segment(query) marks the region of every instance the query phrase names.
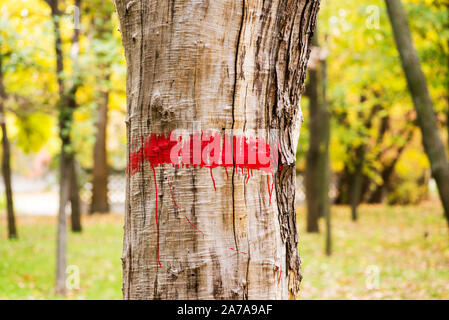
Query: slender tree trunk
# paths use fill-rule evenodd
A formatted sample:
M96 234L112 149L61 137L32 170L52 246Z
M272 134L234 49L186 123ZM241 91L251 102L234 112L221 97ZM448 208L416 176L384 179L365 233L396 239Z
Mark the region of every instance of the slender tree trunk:
M76 161L75 154L72 147L72 150L69 155L70 181L70 192L71 214L71 228L73 232L82 232L81 219L81 210L78 180L78 173L76 169ZM79 56L79 46L80 28L74 28L72 40L72 52L71 56L73 72L72 79L71 89L67 98L68 101L67 106L70 117L70 122L73 122L73 114L77 107L76 94L80 84L80 73L78 60ZM81 0L75 0L74 4L78 9L78 18L81 19Z
M70 191L71 213L71 226L72 232L82 232L81 215L80 201L79 192L78 178L75 158L72 156L70 159Z
M346 162L342 172L340 173L338 177L337 186L338 194L334 202L336 204L342 205L344 204L348 204L348 186L351 180L351 175L350 177L349 169L347 164Z
M57 243L56 266L56 294L65 295L66 291L65 279L66 265L67 230L66 213L66 204L68 203L70 195L70 167L67 165L68 163L66 151L62 150L60 156L60 180L59 203L59 208L57 224Z
M436 118L432 101L429 92L426 79L422 71L420 61L412 41L411 35L405 11L400 0L386 0L388 12L394 35L397 48L399 52L402 64L417 115L418 123L421 129L424 148L430 163L432 174L437 184L446 219L449 226L449 164L443 143L440 137Z
M59 96L58 108L59 116L60 135L62 142L60 157L59 205L57 227L57 240L56 263L56 294L65 295L66 248L67 237L66 222L66 205L69 199L69 169L66 151L66 147L68 140L68 135L66 131L66 121L67 114L65 106L66 99L65 94L65 86L63 78L64 65L63 63L62 42L60 28L60 21L61 13L58 7L58 0L46 0L51 9L55 45L56 63L56 68Z
M330 114L327 101L327 62L324 57L321 63L321 92L323 108L323 114L322 121L324 122L323 129L323 138L321 143L322 147L323 169L324 174L321 180L322 182L320 189L320 196L322 203L322 214L326 222L326 240L325 249L326 255L330 256L332 253L332 240L331 217L331 208L330 210L331 203L329 195L329 190L331 175L331 167L329 151L330 135Z
M363 171L363 166L365 154L365 150L366 146L364 144L357 147L355 153L355 161L354 170L351 174L352 177L351 182L348 187L349 192L348 193L349 198L349 202L351 209L351 215L352 221L358 221L358 215L357 210L360 202L362 193Z
M4 102L6 99L6 92L4 87L3 76L2 62L2 58L0 55L0 124L2 132L2 173L4 181L7 209L8 235L8 239L14 239L18 238L18 234L16 228L14 209L13 202L13 195L11 179L10 154L10 145L7 132L5 112Z
M307 223L307 232L319 232L318 219L327 216L326 211L329 205L328 189L329 185L328 160L329 126L329 113L327 109L325 94L326 89L325 80L326 72L325 67L325 60L319 57L315 66L309 69L309 82L307 92L309 99L309 131L310 137L309 148L307 153L306 176ZM313 45L318 49L317 34L313 40ZM317 52L318 57L322 54Z
M107 134L107 127L109 96L109 90L107 89L100 93L101 101L98 109L97 120L97 125L96 138L94 148L93 184L92 198L90 212L93 213L97 212L100 213L105 213L109 212L108 193L108 175L107 152L106 148ZM106 77L105 82L109 81L109 73Z
M72 41L72 50L75 46L75 54L73 57L73 83L67 91L64 76L64 64L60 26L61 13L58 7L59 0L45 0L50 7L52 16L56 61L56 67L59 98L58 104L59 118L59 132L61 141L60 164L60 178L59 205L57 230L57 247L56 270L56 294L65 295L66 290L65 283L66 261L67 232L66 207L69 201L79 201L78 197L71 196L72 193L77 192L78 188L74 187L77 182L76 178L72 173L72 164L74 161L74 154L71 142L71 130L73 119L73 113L76 106L76 101L75 97L79 84L79 72L77 62L77 55L79 36L79 30L75 29ZM73 203L72 208L75 212L74 219L79 218L79 212L75 213L79 208L79 204ZM76 0L75 5L80 6L80 0ZM72 182L72 177L76 180Z
M348 186L348 194L349 202L351 209L351 215L352 221L358 221L358 212L357 210L359 205L362 201L362 197L364 193L364 177L363 170L368 144L364 140L361 144L355 147L354 154L354 167L351 173L350 171L351 178L350 182ZM372 107L368 116L364 121L364 125L366 129L370 129L372 125L372 122L375 116L382 108L381 106L376 104ZM367 137L365 133L361 132L359 134L362 139L366 139ZM367 99L363 95L361 98L361 102L363 102ZM363 119L363 115L360 111L359 115L359 119Z
M321 145L322 129L323 121L321 111L322 106L319 97L319 59L315 59L318 60L314 66L309 67L309 81L306 89L309 100L309 146L306 157L306 167L305 182L306 192L307 214L307 220L306 231L310 233L319 233L319 226L318 222L320 217L319 209L320 205L320 176L322 168L319 161L322 154L320 151ZM319 50L318 47L317 33L312 39L312 45Z
M65 167L69 172L64 178L68 178L69 192L69 197L66 201L70 201L71 209L71 230L74 232L82 232L81 219L81 211L78 180L76 165L76 161L75 154L71 145L72 143L70 133L64 134L64 131L61 131L61 136L64 148L69 147L70 151L66 151L65 161L66 161ZM77 106L75 97L78 85L73 85L70 92L64 97L65 105L63 108L67 108L63 112L67 113L67 118L61 120L61 128L67 132L67 130L71 130L71 123L73 120L73 113Z
M98 99L99 103L97 110L97 128L93 156L94 154L94 161L92 182L93 186L92 198L90 212L106 213L109 212L108 191L108 177L107 144L107 134L108 112L110 87L111 67L107 59L109 53L101 51L97 53L97 58L102 80L101 88ZM114 5L102 4L100 8L96 13L93 23L94 35L95 39L105 42L109 41L113 33L114 26L111 21L111 17L114 11Z
M389 163L384 165L381 174L382 179L383 183L377 186L375 190L369 195L368 203L382 203L386 196L389 188L391 184L391 179L393 175L395 167L401 156L404 150L412 138L413 136L413 128L407 133L407 137L404 144L400 146L396 154L396 157Z
M127 299L283 299L296 297L301 279L295 208L295 157L301 119L299 103L304 81L311 37L314 31L319 1L294 0L270 1L243 1L217 0L213 2L175 1L135 1L115 0L127 63L127 130L129 159L123 257L123 295ZM270 149L270 154L278 154L280 163L269 170L255 165L244 168L236 150L231 155L231 165L210 166L162 164L172 151L165 137L153 134L167 134L182 128L193 135L193 158L201 155L195 142L202 134L213 131L228 151L224 132L235 138L257 136L269 141L277 141L277 147ZM188 146L188 136L183 136L183 144ZM189 156L182 161L192 164ZM190 148L183 150L192 156Z

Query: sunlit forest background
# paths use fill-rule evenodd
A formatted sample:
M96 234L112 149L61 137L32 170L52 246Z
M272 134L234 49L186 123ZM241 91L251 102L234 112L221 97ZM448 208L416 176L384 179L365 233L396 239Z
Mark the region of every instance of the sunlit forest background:
M317 226L307 225L307 155L310 145L310 82L301 103L304 116L297 156L297 195L300 250L303 272L301 299L449 299L449 231L427 157L422 147L421 134L383 0L322 0L317 33L311 54L310 71L320 64L324 75L318 84L330 116L330 183L329 188L331 224L326 224L326 217L317 217ZM73 154L81 216L82 231L73 229L68 218L67 260L72 282L67 299L121 299L121 257L125 192L126 146L125 122L126 114L126 65L113 1L60 1L60 17L61 51L64 67L61 73L57 72L54 25L50 6L43 0L0 0L0 86L4 92L1 97L10 148L11 171L17 239L8 239L5 185L0 185L0 299L56 299L55 284L56 222L59 203L59 165L61 150L59 81L73 89L74 108L70 123L68 153ZM449 154L449 3L444 1L420 0L404 0L412 35L428 84L445 150L440 152ZM104 188L107 192L107 211L93 208L95 169L95 158L102 158L100 123L106 124L104 165L107 178ZM355 192L359 195L355 201L351 195Z

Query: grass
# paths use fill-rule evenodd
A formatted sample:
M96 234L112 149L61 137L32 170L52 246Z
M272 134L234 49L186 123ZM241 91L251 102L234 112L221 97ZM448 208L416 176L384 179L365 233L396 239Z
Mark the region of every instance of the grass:
M336 207L332 208L333 222L333 253L331 257L324 256L324 235L301 233L300 240L300 252L303 265L302 299L449 299L449 240L448 229L440 206L428 204L419 206L399 207L375 206L361 206L359 222L351 222L349 207ZM299 221L304 225L305 209L299 208ZM324 232L324 222L320 226Z
M6 241L5 222L2 218L0 237L0 299L58 299L54 292L56 222L54 217L19 217L18 221L19 231L19 240ZM76 266L80 276L80 289L68 293L68 298L75 299L121 299L121 255L123 228L122 215L109 215L83 217L83 234L69 233L67 265Z
M447 225L443 218L441 207L431 203L412 207L360 206L360 220L356 223L350 222L350 213L347 207L332 207L334 254L330 257L324 256L324 234L308 234L304 232L305 208L299 208L300 248L304 278L302 284L301 299L449 299L449 239ZM0 229L0 299L58 299L54 293L55 217L18 217L20 239L13 241L6 240L5 216L1 216ZM80 273L80 289L69 293L68 299L121 299L121 258L123 216L112 215L83 217L84 230L83 234L69 234L68 264L77 266Z

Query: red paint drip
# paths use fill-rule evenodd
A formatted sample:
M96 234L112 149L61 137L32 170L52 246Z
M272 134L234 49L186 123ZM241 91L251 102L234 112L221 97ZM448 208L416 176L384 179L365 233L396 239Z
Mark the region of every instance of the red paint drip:
M192 223L191 222L187 217L186 215L185 217L187 221L188 221L191 226L192 226L198 231L204 235L205 235L204 232L199 229Z
M216 187L214 177L213 176L212 167L210 167L210 173L212 180L214 188L215 192L216 191Z
M156 228L157 234L157 239L156 243L157 251L157 260L160 267L162 267L162 266L159 259L159 229L158 222L157 207L158 205L157 200L158 196L157 185L156 175L155 170L153 165L152 168L154 177L155 189L156 194L155 211Z
M181 136L171 139L171 134L152 134L147 137L130 137L130 151L126 173L133 175L142 169L145 161L149 163L153 171L156 195L155 214L157 237L156 247L158 264L161 266L159 255L158 197L155 167L170 163L175 167L209 167L214 189L216 190L215 180L212 169L218 167L225 167L227 179L229 180L228 167L236 169L240 167L243 177L245 167L247 171L246 184L253 175L253 169L271 173L273 181L271 186L267 175L267 183L270 200L269 201L270 207L274 185L273 170L282 170L282 164L278 164L279 152L274 152L279 146L270 146L263 138L238 136L224 135L223 144L220 134L198 132L185 137ZM180 209L175 200L170 182L168 182L172 199L175 206ZM190 224L200 232L205 234L191 223L189 219L185 217ZM204 160L202 154L207 154ZM239 252L246 255L246 252Z
M240 251L241 254L243 254L247 255L247 252ZM230 250L235 251L237 251L233 248L229 248Z
M269 206L271 206L271 202L272 196L274 185L274 180L272 184L270 188L269 177L267 174L267 186L269 194ZM272 179L274 179L274 177L272 175Z
M282 266L280 266L280 271L278 279L278 284L280 284L282 271Z
M174 198L170 182L168 177L167 176L168 181L167 179L169 187L172 199L173 202L175 206L179 209L181 209L177 204Z

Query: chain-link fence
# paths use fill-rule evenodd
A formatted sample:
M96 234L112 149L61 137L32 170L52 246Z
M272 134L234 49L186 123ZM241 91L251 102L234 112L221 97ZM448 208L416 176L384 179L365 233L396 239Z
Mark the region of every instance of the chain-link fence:
M126 174L122 171L116 170L110 174L108 178L108 200L112 208L114 208L121 213L124 209L124 205L126 195L125 191L126 187ZM306 200L305 179L305 174L302 172L298 172L296 179L296 199L297 205L305 205ZM82 180L83 181L80 192L80 196L82 201L85 205L89 205L91 201L92 193L91 173L86 173ZM336 177L333 175L330 186L329 194L332 202L337 197L337 188Z

